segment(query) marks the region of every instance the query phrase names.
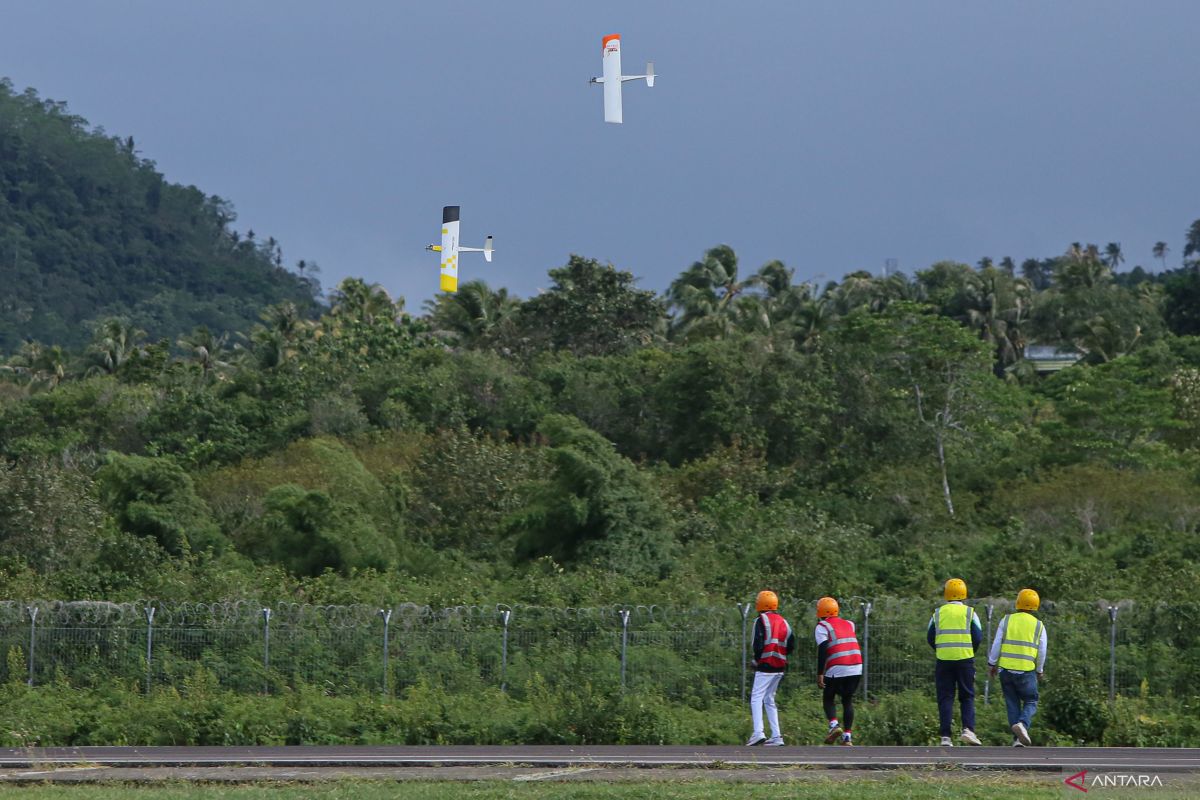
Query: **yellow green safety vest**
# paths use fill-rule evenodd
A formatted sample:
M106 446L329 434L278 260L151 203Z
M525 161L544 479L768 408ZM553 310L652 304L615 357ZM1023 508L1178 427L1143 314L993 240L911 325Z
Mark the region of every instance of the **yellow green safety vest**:
M1036 668L1038 654L1043 625L1037 618L1025 612L1017 612L1008 616L997 665L1005 670L1027 672Z
M971 634L972 609L962 604L946 603L937 610L934 617L936 659L958 661L975 657Z

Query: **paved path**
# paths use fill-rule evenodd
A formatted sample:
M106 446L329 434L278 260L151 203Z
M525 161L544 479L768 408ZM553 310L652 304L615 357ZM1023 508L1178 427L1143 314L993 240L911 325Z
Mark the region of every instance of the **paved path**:
M1024 770L1098 769L1149 772L1200 773L1200 749L1137 748L881 747L803 747L755 748L718 746L293 746L289 747L100 747L0 749L0 768L45 769L70 765L80 767L217 767L239 765L282 767L451 767L490 765L525 765L562 768L614 765L641 767L701 767L722 766L795 767L802 766L841 769L888 769L928 766L955 766L968 769Z

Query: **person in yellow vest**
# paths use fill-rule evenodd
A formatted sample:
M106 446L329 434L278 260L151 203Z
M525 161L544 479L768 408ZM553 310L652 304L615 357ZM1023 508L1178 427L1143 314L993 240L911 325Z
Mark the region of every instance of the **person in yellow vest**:
M959 741L971 745L981 745L980 741L974 732L975 722L974 689L975 673L975 652L983 640L982 626L976 612L964 603L968 589L961 578L951 578L945 583L943 592L946 602L934 612L927 629L927 640L935 654L935 682L939 716L941 746L952 746L951 739L954 701L956 688L961 709L962 729Z
M995 677L998 670L1005 700L1008 720L1014 736L1013 746L1029 746L1031 742L1028 731L1037 708L1039 697L1038 683L1042 681L1047 649L1047 636L1044 624L1032 614L1040 608L1040 597L1034 589L1026 588L1019 592L1016 604L1017 611L1003 618L997 630L988 659L990 676Z

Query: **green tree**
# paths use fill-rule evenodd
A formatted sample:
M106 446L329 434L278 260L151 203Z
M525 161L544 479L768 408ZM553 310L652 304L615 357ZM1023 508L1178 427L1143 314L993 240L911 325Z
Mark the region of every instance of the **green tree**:
M325 492L308 490L293 484L285 484L271 489L264 498L264 507L251 550L260 557L283 566L295 576L316 576L328 569L347 574L355 570L371 568L382 570L396 563L397 553L394 543L381 533L354 507L336 503Z
M885 393L892 393L907 406L937 462L944 504L949 515L955 516L947 453L951 444L969 438L974 423L985 415L983 391L990 380L990 360L987 346L951 320L931 314L926 307L898 302L881 314L856 313L845 320L844 343L861 346L857 380L873 383L883 382Z
M650 483L631 463L614 452L612 444L574 418L550 414L539 425L539 434L547 440L546 456L551 470L549 478L529 485L526 507L509 518L508 528L518 536L517 556L528 559L548 555L561 562L590 563L618 574L661 576L670 568L674 558L674 544L667 530L665 508Z
M18 557L39 573L46 574L70 568L83 568L94 561L96 547L104 526L104 515L94 495L92 481L82 470L57 464L47 459L32 459L10 464L0 463L0 506L5 510L0 516L0 556Z
M807 354L791 348L777 348L764 338L740 335L723 340L702 341L687 345L662 367L661 379L651 390L651 401L642 419L642 427L659 432L658 452L672 464L703 457L720 448L738 443L764 453L773 465L801 463L816 476L825 469L830 447L826 439L835 437L830 423L836 399L827 367L819 353Z
M1042 390L1054 403L1054 416L1042 422L1041 427L1054 444L1052 451L1063 464L1083 460L1102 460L1121 468L1170 463L1173 457L1166 442L1170 433L1182 425L1176 418L1170 383L1177 363L1160 343L1132 356L1126 356L1096 367L1075 367L1064 370L1045 383Z
M521 304L517 317L511 349L531 353L547 350L564 350L579 356L618 354L646 346L660 338L665 320L664 308L654 292L635 288L635 276L610 265L601 265L595 260L572 255L567 266L549 271L552 284L549 289Z
M122 529L130 533L156 541L166 552L176 555L208 549L222 550L226 543L225 538L211 518L204 502L197 496L190 476L171 459L128 456L112 453L96 475L100 500Z
M1200 272L1191 268L1170 273L1163 286L1164 296L1163 317L1168 328L1175 334L1181 336L1200 336Z

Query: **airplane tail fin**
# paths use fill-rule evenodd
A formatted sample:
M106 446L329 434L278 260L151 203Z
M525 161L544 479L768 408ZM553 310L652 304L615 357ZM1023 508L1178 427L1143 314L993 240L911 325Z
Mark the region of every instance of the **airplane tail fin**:
M646 69L646 80L647 86L653 88L656 76L654 70L654 61L648 61Z
M483 254L486 262L491 262L493 255L493 245L494 237L491 235L487 235L483 249Z

